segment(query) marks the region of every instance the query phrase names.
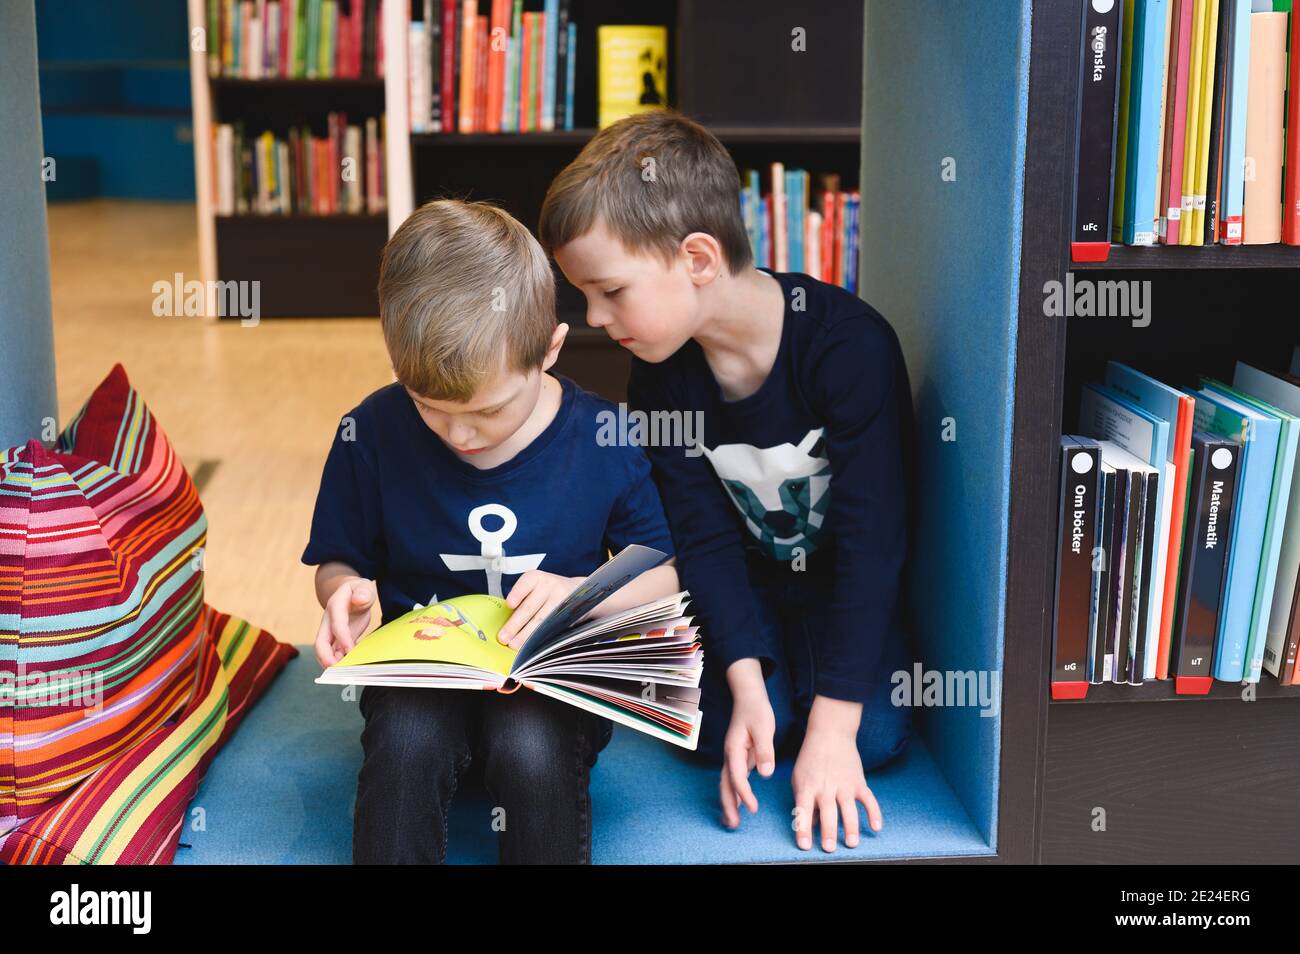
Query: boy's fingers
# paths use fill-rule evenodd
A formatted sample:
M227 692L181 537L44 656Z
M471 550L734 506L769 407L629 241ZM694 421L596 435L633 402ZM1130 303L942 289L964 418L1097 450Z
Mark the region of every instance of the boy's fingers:
M807 850L811 849L814 801L811 789L796 790L795 819L796 843L801 850Z
M543 598L543 602L535 611L525 627L508 642L511 648L519 649L535 631L541 623L560 602L559 597L553 593L549 596Z
M535 571L530 570L521 575L512 588L505 601L513 609L517 609L526 596L530 595L534 589L536 578Z
M534 616L545 600L545 595L534 589L515 609L511 616L498 634L498 640L504 644L511 645L515 639L526 630L530 634L532 630L527 628Z
M859 820L856 800L849 795L845 794L837 797L837 801L843 823L845 839L845 845L850 848L857 847L859 839Z
M331 647L330 622L327 614L323 614L314 643L315 655L318 662L324 669L334 664L335 660Z
M856 799L861 802L866 810L869 824L873 831L878 832L883 829L883 815L877 800L869 787L864 783L856 795Z
M326 612L329 619L331 634L335 643L346 647L345 652L351 649L352 642L349 622L348 601L340 599L331 599L327 606Z
M354 612L367 608L373 603L373 592L368 584L354 584L351 588L350 602Z
M774 733L763 731L755 742L754 756L757 769L762 776L769 777L773 774L775 768Z
M720 800L722 808L724 826L730 829L737 828L740 820L738 799L731 785L727 769L724 766L720 780Z
M758 810L758 803L748 780L748 747L741 751L737 745L727 749L726 760L726 770L729 775L732 788L740 800L752 814L756 814Z
M837 845L839 825L837 805L833 794L823 792L818 799L818 810L821 845L825 852L835 852Z

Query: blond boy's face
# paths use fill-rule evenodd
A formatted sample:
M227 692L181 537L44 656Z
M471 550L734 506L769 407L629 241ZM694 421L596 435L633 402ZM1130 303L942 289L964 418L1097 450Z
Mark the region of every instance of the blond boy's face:
M591 231L554 251L554 258L568 280L584 294L588 304L586 319L590 327L604 329L609 336L642 360L654 363L667 359L692 336L698 317L699 302L696 283L691 277L688 259L684 256L670 265L652 254L631 252L598 221Z
M537 404L542 381L542 370L535 370L526 375L513 371L500 373L480 387L471 399L462 403L428 398L406 389L425 423L454 452L466 460L495 449L506 443L529 418Z

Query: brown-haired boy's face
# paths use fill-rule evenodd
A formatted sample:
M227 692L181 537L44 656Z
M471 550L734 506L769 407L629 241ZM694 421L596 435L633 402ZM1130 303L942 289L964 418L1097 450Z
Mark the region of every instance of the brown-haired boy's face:
M518 431L536 406L542 374L535 371L526 375L511 371L499 374L479 388L470 400L462 403L428 398L406 389L425 423L457 455L467 458L498 448Z
M590 231L556 250L553 256L567 279L585 295L588 304L586 318L590 327L604 329L609 336L642 360L654 363L673 355L692 335L699 309L697 290L684 257L669 264L652 253L631 252L598 221Z

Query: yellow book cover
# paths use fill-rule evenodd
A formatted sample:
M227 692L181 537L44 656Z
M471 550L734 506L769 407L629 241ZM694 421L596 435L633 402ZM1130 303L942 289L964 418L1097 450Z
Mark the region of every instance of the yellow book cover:
M1124 0L1119 83L1120 84L1115 157L1112 226L1112 241L1118 243L1123 241L1125 183L1127 168L1127 151L1129 104L1131 93L1131 76L1133 49L1133 25L1135 0Z
M667 105L667 51L668 31L666 26L601 25L597 28L598 48L598 126L603 128L624 117Z
M336 669L377 664L399 663L409 661L436 663L443 662L497 674L504 678L509 672L518 651L498 642L497 635L512 611L504 600L488 595L467 595L419 608L380 627L362 639L335 665Z
M1209 163L1209 129L1213 102L1214 72L1217 55L1217 40L1219 0L1209 0L1202 59L1203 67L1201 80L1202 88L1198 104L1200 108L1197 131L1196 172L1192 213L1192 229L1189 245L1204 246L1204 222Z
M1197 150L1196 145L1198 140L1203 86L1203 64L1209 0L1195 0L1192 35L1192 56L1190 60L1185 125L1184 171L1182 183L1182 195L1178 245L1191 245L1193 232L1192 213L1194 202Z

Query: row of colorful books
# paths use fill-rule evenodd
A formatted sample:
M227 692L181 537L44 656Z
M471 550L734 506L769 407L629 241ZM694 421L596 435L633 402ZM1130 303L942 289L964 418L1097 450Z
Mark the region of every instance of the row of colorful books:
M1300 464L1300 350L1297 346L1289 373L1263 371L1238 361L1231 384L1201 377L1198 387L1178 390L1119 362L1108 363L1103 382L1085 387L1077 435L1062 437L1058 551L1051 689L1053 698L1084 698L1089 685L1171 679L1178 694L1207 694L1215 681L1258 683L1265 671L1286 686L1300 681Z
M857 292L858 229L860 192L843 190L837 174L822 174L817 177L818 189L811 192L812 175L805 169L786 169L782 162L773 162L768 171L768 190L764 193L759 170L747 169L742 174L741 211L756 265L779 271L800 272Z
M1078 141L1071 254L1074 261L1104 261L1111 241L1131 245L1300 244L1300 57L1287 55L1288 35L1294 52L1300 39L1300 18L1290 14L1291 0L1125 0L1111 4L1079 0L1083 11L1083 42L1077 115Z
M241 123L213 125L214 206L217 215L318 215L380 213L386 210L385 117L368 117L363 125L349 124L345 114L331 112L327 118L327 135L315 136L309 126L291 128L283 138L268 130L251 136Z
M526 132L573 128L573 92L578 28L569 19L569 0L546 0L544 11L524 10L523 0L489 0L490 13L481 13L479 0L412 0L409 40L410 99L412 132Z
M207 12L208 60L210 76L252 79L287 78L316 79L382 77L384 59L382 21L382 0L208 0Z

